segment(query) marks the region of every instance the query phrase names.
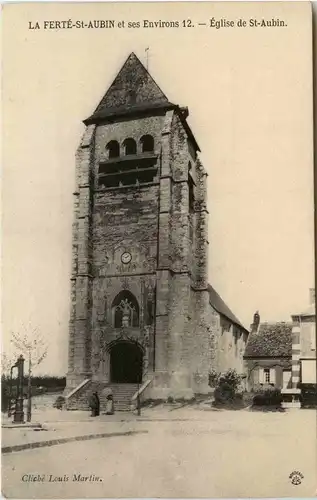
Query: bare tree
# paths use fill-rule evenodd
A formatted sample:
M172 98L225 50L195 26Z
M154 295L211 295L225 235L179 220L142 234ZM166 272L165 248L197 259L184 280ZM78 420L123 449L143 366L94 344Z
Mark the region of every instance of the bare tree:
M14 360L13 356L10 356L4 352L2 352L1 355L1 374L2 378L7 378L10 376L10 372L11 368L14 363L13 359Z
M38 330L37 328L27 330L24 326L23 328L24 332L20 333L12 332L10 342L18 352L23 353L28 359L28 396L27 417L27 421L31 422L32 396L32 387L31 389L32 371L33 367L37 366L46 358L48 349L45 341Z

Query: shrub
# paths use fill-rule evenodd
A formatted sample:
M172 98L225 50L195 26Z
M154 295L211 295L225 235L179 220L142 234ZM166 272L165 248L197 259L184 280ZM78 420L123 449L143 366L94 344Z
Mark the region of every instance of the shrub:
M316 384L301 383L297 386L301 389L301 399L302 407L305 408L313 407L314 409L317 405L317 388Z
M171 396L168 396L167 401L168 404L172 404L175 403L175 399Z
M57 397L53 405L53 407L61 410L65 404L65 397L60 395L60 396Z
M209 372L208 383L210 387L215 388L218 384L219 378L221 374L216 372L215 370L212 370Z
M266 387L265 386L258 389L257 390L253 398L253 405L256 406L275 406L277 407L281 405L282 401L282 399L281 390L277 388L271 387L272 386Z
M242 399L240 388L241 380L241 376L237 374L236 370L229 369L227 372L220 374L216 377L214 377L214 381L216 385L214 393L215 403L223 404L227 402L232 402L238 399Z

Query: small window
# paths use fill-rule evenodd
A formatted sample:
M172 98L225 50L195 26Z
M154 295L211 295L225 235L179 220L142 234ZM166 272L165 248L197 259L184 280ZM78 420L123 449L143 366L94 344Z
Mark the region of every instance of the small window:
M270 384L270 369L264 369L264 383L266 384Z
M142 147L142 152L153 152L154 150L154 140L152 136L150 135L143 135L140 140Z
M123 143L125 150L125 155L132 155L136 154L137 150L137 148L135 140L131 138L127 138Z
M136 92L134 89L132 89L128 91L128 93L130 104L135 104L136 102L137 97Z
M113 140L107 144L106 148L108 151L108 157L109 159L119 157L120 151L119 143L117 141Z

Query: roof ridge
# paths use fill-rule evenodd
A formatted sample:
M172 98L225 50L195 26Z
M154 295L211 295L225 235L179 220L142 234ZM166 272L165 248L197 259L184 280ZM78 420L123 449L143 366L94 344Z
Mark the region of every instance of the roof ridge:
M245 331L249 333L249 331L240 321L226 304L222 298L218 293L212 286L211 284L208 284L209 300L209 302L216 311L221 314L227 318L233 323L243 328Z

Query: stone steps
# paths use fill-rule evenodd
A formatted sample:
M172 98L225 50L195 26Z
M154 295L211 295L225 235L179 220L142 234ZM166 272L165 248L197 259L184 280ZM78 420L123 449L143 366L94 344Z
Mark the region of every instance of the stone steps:
M131 407L131 401L133 396L137 390L138 387L137 384L110 384L113 396L114 404L115 411L129 411Z
M67 408L70 410L89 410L89 397L92 392L97 391L100 399L100 412L102 413L106 411L107 405L107 393L112 393L113 397L115 411L130 411L132 398L138 388L137 384L100 383L101 382L90 381L77 393L67 402Z

